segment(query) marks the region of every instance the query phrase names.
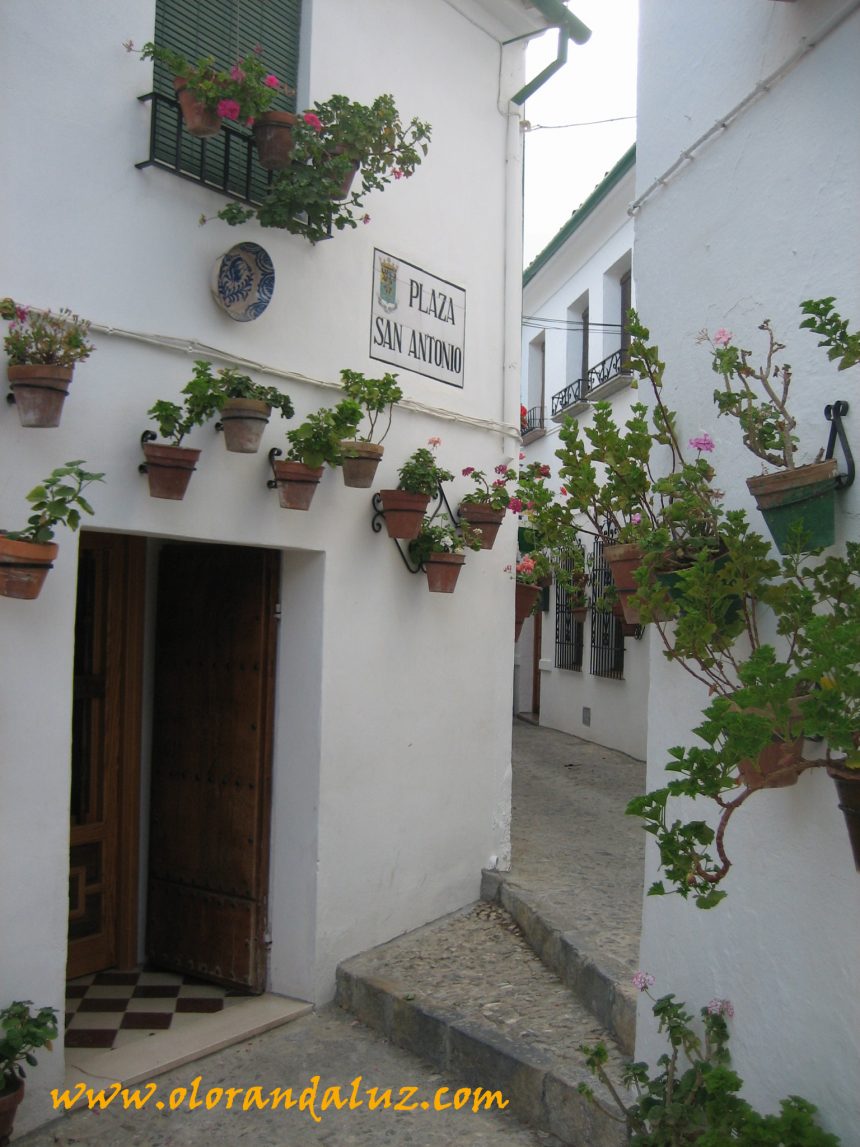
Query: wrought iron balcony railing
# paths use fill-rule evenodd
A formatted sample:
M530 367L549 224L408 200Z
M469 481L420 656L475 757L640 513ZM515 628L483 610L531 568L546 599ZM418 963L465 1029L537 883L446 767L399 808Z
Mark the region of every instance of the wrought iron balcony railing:
M531 432L544 429L545 425L544 410L544 406L537 406L528 410L522 421L521 430L522 435L524 436Z
M590 369L584 378L577 379L552 397L552 415L556 415L576 404L585 401L588 395L604 383L617 376L630 374L625 351L619 349Z

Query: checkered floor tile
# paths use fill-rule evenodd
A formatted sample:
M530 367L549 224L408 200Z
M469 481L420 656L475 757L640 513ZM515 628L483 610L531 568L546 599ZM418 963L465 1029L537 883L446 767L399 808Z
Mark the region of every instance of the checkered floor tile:
M243 998L242 994L179 974L155 971L106 971L82 977L67 984L65 1047L109 1049L123 1046L133 1040L161 1031L181 1028L184 1019L222 1010L235 1000Z

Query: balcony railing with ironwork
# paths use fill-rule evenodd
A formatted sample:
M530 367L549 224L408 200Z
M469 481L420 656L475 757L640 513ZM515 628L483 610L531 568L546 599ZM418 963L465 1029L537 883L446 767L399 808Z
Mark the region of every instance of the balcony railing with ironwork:
M537 430L541 430L545 428L544 406L536 406L528 410L522 421L521 428L521 432L523 436Z
M556 415L578 403L584 402L589 394L611 379L629 373L626 352L620 348L589 370L584 378L577 379L552 397L552 415Z

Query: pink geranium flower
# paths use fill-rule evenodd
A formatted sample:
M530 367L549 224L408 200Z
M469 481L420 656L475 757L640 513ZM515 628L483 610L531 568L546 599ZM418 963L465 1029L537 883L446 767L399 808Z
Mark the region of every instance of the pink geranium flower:
M462 471L462 476L470 476L474 471L476 467L470 466L466 466Z
M689 440L690 447L704 453L711 453L715 448L715 443L708 433L703 434Z
M246 74L238 65L234 65L230 71L230 76L232 80L241 83L245 78Z
M518 497L512 497L509 502L508 508L514 513L520 513L523 509L523 503Z
M632 977L632 983L640 992L645 991L654 985L655 979L653 975L647 972L641 971L637 971Z
M731 342L732 336L732 332L727 330L724 328L720 328L714 333L712 341L716 346L725 347Z
M707 1006L707 1011L713 1015L724 1015L732 1019L734 1015L734 1009L731 1000L715 998L710 1001Z
M217 106L217 113L220 117L232 120L237 120L240 113L240 105L236 100L230 99L222 99Z
M308 124L315 132L319 133L322 129L322 123L318 116L315 113L307 112L303 116L304 122Z
M428 439L428 445L433 447L437 447L441 445L442 441L440 437L434 436Z
M263 84L271 88L280 88L280 82L274 74L268 74L263 80Z
M401 168L392 168L392 174L395 180L399 180L403 177L404 173Z

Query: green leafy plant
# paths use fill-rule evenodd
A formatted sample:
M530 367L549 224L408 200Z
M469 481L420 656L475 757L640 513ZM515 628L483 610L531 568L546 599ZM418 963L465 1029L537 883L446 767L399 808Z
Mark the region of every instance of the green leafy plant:
M212 373L212 364L206 360L195 360L192 377L180 392L186 397L181 405L168 400L158 400L147 412L150 419L156 422L161 436L174 446L179 446L186 435L196 426L201 425L217 414L222 407L226 396Z
M290 446L287 455L288 460L301 462L314 469L327 463L333 467L340 465L343 457L341 442L353 436L362 417L362 410L359 404L350 399L344 399L335 408L323 408L308 415L301 425L286 433Z
M42 1007L34 1014L31 1001L14 1001L0 1011L0 1095L15 1091L26 1076L24 1065L37 1066L37 1060L33 1053L43 1046L52 1051L52 1041L58 1037L57 1013L52 1007Z
M433 452L441 445L441 439L432 436L425 447L418 448L404 463L398 471L399 480L397 488L412 493L425 494L432 497L437 493L442 482L453 480L453 474L445 468L439 466Z
M801 305L801 310L807 317L800 323L800 327L809 329L822 337L818 345L827 348L828 358L832 361L838 361L838 369L843 370L860 362L860 332L849 332L848 324L835 308L835 297L831 296L820 300L806 300Z
M484 472L467 465L462 471L462 476L471 478L477 488L460 498L460 504L483 505L497 511L504 511L508 509L513 496L507 486L517 481L518 473L503 462L495 467L496 478L490 482Z
M51 474L26 495L26 500L31 503L33 513L28 519L28 526L22 530L5 532L8 538L37 544L43 544L51 541L58 526L62 525L74 531L78 529L82 512L89 515L94 513L92 507L83 495L83 491L91 484L104 479L104 473L87 472L82 469L83 460L72 460L53 470Z
M213 56L205 56L192 63L181 54L167 47L148 42L139 51L141 59L160 61L175 77L187 80L188 89L196 100L208 107L215 109L220 117L252 125L255 118L269 110L280 95L291 96L296 92L287 84L282 82L265 67L262 60L262 48L256 47L227 69L218 66ZM132 42L128 40L124 45L129 53L136 50Z
M15 303L11 298L4 298L0 303L0 317L11 323L3 343L11 365L37 364L61 366L71 366L88 358L95 348L87 339L91 324L64 307L57 314L32 310Z
M616 1109L607 1108L587 1083L579 1084L579 1091L611 1118L626 1124L632 1147L724 1147L728 1144L753 1147L839 1147L839 1139L817 1126L815 1105L795 1095L781 1101L779 1114L762 1115L740 1096L743 1081L731 1067L728 1020L735 1016L730 1000L714 999L700 1009L699 1032L693 1027L694 1017L672 993L656 999L649 992L655 977L640 971L633 976L634 985L653 999L653 1013L668 1042L668 1051L659 1057L654 1074L644 1062L630 1063L623 1069L621 1083L634 1094L633 1102L625 1102L607 1071L608 1051L604 1044L580 1045L589 1071L608 1089Z
M234 368L222 368L213 376L210 362L207 371L200 369L199 378L204 379L208 377L209 384L218 403L218 410L222 409L227 399L234 398L249 399L263 402L275 410L285 419L291 418L295 412L289 396L277 388L257 383Z
M368 378L360 372L344 369L341 373L342 385L347 398L361 407L363 416L367 418L369 426L367 434L358 436L358 441L373 442L378 421L387 412L387 420L384 429L378 439L379 444L383 441L390 429L394 405L403 397L403 392L396 380L397 374L386 373L379 379Z
M291 167L275 174L264 202L258 207L248 208L232 202L218 212L218 218L234 226L255 218L261 226L279 228L307 238L312 244L329 237L332 228L340 230L371 221L364 208L364 199L372 190L381 190L392 181L410 177L428 151L431 125L414 118L405 124L391 95L381 95L370 105L359 104L339 94L298 116L294 129ZM359 172L349 191L345 193L345 181L358 164Z
M481 548L480 538L476 540L455 527L445 513L430 517L425 516L418 536L408 544L409 553L416 564L423 564L433 553L462 553L467 548L477 551Z

